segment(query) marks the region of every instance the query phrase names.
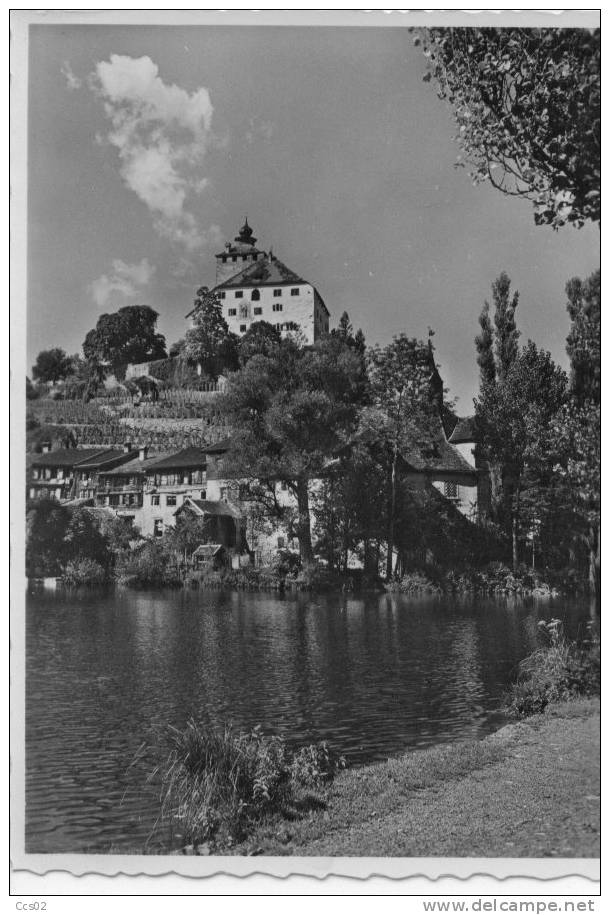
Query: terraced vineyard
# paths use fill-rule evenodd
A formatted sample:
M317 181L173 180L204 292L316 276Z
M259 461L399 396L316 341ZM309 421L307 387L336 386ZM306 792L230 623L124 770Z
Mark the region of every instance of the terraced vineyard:
M42 399L28 403L29 414L42 426L49 425L65 427L74 433L79 446L116 446L130 440L133 444L147 445L153 450L176 450L190 446L201 446L224 436L227 432L216 404L217 396L214 392L186 391L167 391L155 402L136 403L129 395L109 396L90 401Z

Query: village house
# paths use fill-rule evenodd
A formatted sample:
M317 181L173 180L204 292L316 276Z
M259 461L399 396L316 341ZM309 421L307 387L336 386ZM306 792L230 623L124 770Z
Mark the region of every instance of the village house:
M99 473L98 486L95 499L96 507L114 510L114 513L139 527L142 520L140 516L144 505L144 494L148 468L169 455L158 453L154 456L148 457L148 446L143 446L138 449L136 456L127 462L113 469Z
M281 262L271 251L266 252L256 247L256 239L251 228L246 220L234 242L226 245L225 250L216 255L216 284L212 290L221 303L223 315L231 332L243 337L253 322L264 321L274 325L284 336L299 330L306 343L310 344L329 331L330 313L317 289ZM194 308L186 317L192 320L197 312Z
M121 450L117 449L104 449L79 462L75 467L74 493L76 499L95 502L100 476L117 467L133 459L132 446L130 442L126 442Z
M67 501L76 497L75 483L78 466L82 463L95 458L105 453L106 449L98 448L91 449L63 448L52 450L50 442L44 442L42 446L42 453L33 457L29 462L28 495L30 499L54 498L60 501Z
M454 448L476 473L476 515L479 521L489 516L491 505L491 483L488 463L484 458L481 452L480 441L480 434L477 429L475 416L471 416L459 419L448 440L450 445ZM457 495L462 496L461 489Z
M192 497L205 500L207 479L205 450L198 447L188 447L178 452L160 458L147 466L142 510L136 522L144 536L161 536L166 528L174 526L176 509L182 504L185 498Z

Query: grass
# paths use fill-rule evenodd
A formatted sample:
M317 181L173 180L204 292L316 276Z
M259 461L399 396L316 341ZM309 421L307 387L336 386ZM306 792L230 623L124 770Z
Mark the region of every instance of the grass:
M322 790L345 763L333 755L326 743L308 746L297 752L290 751L282 737L266 737L258 727L247 733L235 731L229 724L221 730L202 726L191 719L183 730L170 729L170 750L165 764L153 773L153 778L160 776L162 787L162 812L160 825L168 821L176 827L184 847L212 846L219 851L245 839L257 823L275 814L281 817L320 803L315 795L308 801L306 793Z
M246 840L229 851L239 855L346 856L544 857L549 856L596 857L599 853L599 702L582 699L550 707L548 712L508 726L487 738L413 752L395 760L343 772L325 794L323 809L307 811L291 822L277 818L261 824Z

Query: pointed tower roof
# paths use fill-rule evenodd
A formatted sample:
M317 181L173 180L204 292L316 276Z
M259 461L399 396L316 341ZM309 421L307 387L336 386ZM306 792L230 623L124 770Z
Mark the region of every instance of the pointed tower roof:
M253 229L249 226L247 216L245 222L241 228L237 237L235 237L234 241L244 244L248 244L254 246L257 240L257 238L253 236Z

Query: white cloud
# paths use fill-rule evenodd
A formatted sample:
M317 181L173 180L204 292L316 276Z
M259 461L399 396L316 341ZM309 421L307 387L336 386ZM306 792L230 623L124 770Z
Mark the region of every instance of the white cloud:
M78 90L82 84L82 80L76 76L73 72L69 61L64 61L60 69L61 74L63 75L66 81L67 87L70 91Z
M92 85L103 101L105 112L112 126L106 138L118 151L121 162L121 174L125 183L145 204L152 214L157 231L172 242L192 252L206 245L209 231L201 228L196 218L186 207L189 196L201 193L207 182L201 171L211 136L212 106L208 90L202 86L190 93L181 87L164 83L158 73L158 66L147 56L136 58L113 54L108 61L97 63Z
M156 268L148 262L147 258L143 258L138 264L129 264L119 259L113 260L111 275L104 274L92 282L89 288L93 299L99 307L104 307L110 298L114 296L119 296L126 300L139 295L143 287L148 285L154 274Z

